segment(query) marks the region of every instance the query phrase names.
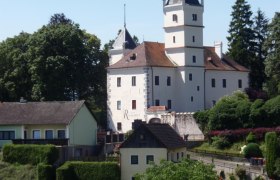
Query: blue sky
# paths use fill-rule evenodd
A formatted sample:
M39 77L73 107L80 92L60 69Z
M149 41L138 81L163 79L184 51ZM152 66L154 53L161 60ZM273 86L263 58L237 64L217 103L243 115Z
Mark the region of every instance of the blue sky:
M164 42L163 21L162 0L143 0L141 1L131 0L58 0L0 0L0 42L9 37L13 37L23 31L31 33L48 23L50 17L55 13L63 13L68 17L80 25L80 27L90 33L97 35L101 39L102 44L107 43L110 39L114 39L119 29L123 27L123 6L126 2L127 10L127 27L131 34L138 36L140 40ZM226 39L229 23L231 19L230 15L232 11L232 6L236 0L205 0L204 25L204 45L213 45L214 41L223 41L225 47L227 43ZM273 17L276 11L280 11L280 0L248 0L254 13L260 8L270 20Z

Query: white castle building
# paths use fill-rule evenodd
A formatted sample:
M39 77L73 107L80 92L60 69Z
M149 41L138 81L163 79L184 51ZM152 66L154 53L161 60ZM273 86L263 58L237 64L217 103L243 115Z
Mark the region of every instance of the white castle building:
M234 61L222 53L222 42L215 43L213 47L207 47L203 46L203 19L204 5L203 0L166 0L163 5L164 19L165 43L151 42L144 42L137 47L126 28L121 31L110 51L110 65L107 70L108 112L108 126L114 131L125 132L131 129L133 120L140 120L149 122L152 117L148 115L150 110L163 108L164 111L189 112L194 112L212 107L222 96L228 95L237 90L243 90L248 87L248 76L249 70Z

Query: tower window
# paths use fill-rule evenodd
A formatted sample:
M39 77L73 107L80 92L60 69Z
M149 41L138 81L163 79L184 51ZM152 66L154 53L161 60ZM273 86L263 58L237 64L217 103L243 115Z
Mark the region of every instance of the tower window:
M191 97L191 102L195 101L194 100L194 97L192 95Z
M192 81L193 77L191 73L189 75L189 81Z
M167 78L167 86L171 86L171 77L169 75Z
M117 101L117 110L121 110L121 101Z
M160 106L160 100L156 99L158 100L155 100L155 106Z
M176 38L177 37L173 36L173 43L176 43Z
M132 100L132 109L135 110L136 108L136 100Z
M118 122L117 125L117 130L120 131L122 130L122 123Z
M172 18L174 22L178 22L178 18L176 14L173 14Z
M226 79L223 79L223 88L226 88L227 86L227 84Z
M193 21L197 21L197 14L192 14Z
M211 79L211 85L214 89L216 87L216 83L215 79Z
M155 76L155 85L159 85L159 76Z
M242 80L240 78L238 81L238 88L242 88Z
M194 56L192 57L193 63L196 63L196 56Z
M172 107L172 102L173 101L169 100L168 99L167 104L168 109L171 109Z
M121 87L121 77L118 77L117 80L117 87Z
M192 36L192 41L195 42L195 36Z
M200 91L200 86L197 86L197 91Z
M132 76L132 86L136 86L136 76Z

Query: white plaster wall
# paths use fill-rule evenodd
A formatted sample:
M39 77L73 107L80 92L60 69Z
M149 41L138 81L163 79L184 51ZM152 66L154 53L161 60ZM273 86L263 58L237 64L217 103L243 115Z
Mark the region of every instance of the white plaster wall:
M203 17L204 7L200 6L193 6L185 5L184 8L185 14L184 18L185 22L184 23L188 25L203 26ZM192 14L197 14L197 21L193 21Z
M109 65L112 65L119 61L123 56L123 55L121 50L121 54L110 54L110 58Z
M120 151L121 163L121 180L131 180L133 176L137 173L141 173L145 172L146 168L150 166L149 164L146 164L146 156L149 155L153 155L154 157L154 163L159 164L161 159L167 159L167 149L163 148L121 148ZM132 165L131 162L131 156L134 155L138 155L138 164L136 165Z
M165 48L171 48L180 47L184 47L185 45L185 39L184 26L176 26L178 27L166 28L165 31ZM175 44L173 41L173 37L175 37Z
M108 122L109 127L116 131L117 131L117 124L118 122L122 123L122 132L126 132L132 128L132 122L137 119L145 120L145 113L147 106L147 97L146 82L147 78L143 68L128 68L126 69L109 69L107 76L108 84L107 88L108 94ZM136 86L132 86L132 76L136 76ZM119 76L121 79L121 87L117 87L117 79ZM136 100L136 108L134 111L132 108L132 100ZM117 101L121 101L121 110L117 110Z
M184 24L184 14L182 5L178 4L180 5L174 5L165 7L164 10L164 27L177 26L183 26ZM174 14L177 15L177 20L179 21L173 21L173 16Z
M197 27L186 26L184 27L185 31L183 32L185 32L184 36L185 38L185 46L198 47L203 47L203 28ZM193 42L193 36L195 36L195 42Z
M166 49L166 53L168 57L172 60L179 66L185 66L185 49L183 46L182 48L170 49Z
M213 101L217 101L222 97L226 95L231 95L234 91L239 90L243 90L248 87L248 72L230 71L220 71L208 70L206 71L205 84L206 95L205 104L206 108L211 108L213 105ZM216 86L217 87L213 88L211 82L213 77L214 78L216 82ZM242 89L238 88L238 80L241 79L242 81ZM226 79L227 84L226 88L223 88L223 79Z
M185 64L189 66L204 66L204 49L192 48L188 48L184 51L186 52L185 54L186 62ZM196 63L193 63L193 56L196 56Z

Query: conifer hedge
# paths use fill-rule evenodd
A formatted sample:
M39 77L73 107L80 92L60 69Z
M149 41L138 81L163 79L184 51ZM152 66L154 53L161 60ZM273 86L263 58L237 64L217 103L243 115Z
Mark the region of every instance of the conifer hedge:
M275 163L277 156L276 152L277 150L277 134L274 132L267 132L265 136L266 154L266 169L267 173L270 178L273 178L274 174L275 167Z

